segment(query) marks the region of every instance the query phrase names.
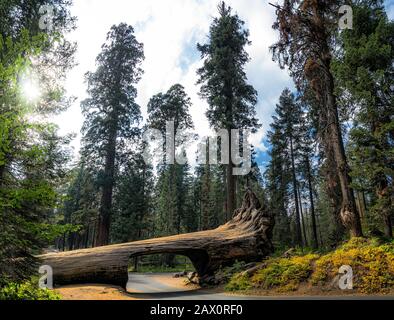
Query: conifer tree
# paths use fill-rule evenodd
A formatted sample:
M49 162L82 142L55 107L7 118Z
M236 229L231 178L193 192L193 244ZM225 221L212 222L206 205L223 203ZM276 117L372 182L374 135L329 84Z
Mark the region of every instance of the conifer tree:
M187 139L187 132L194 127L189 111L191 102L183 86L179 84L175 84L165 93L159 93L151 98L148 105L148 127L159 130L162 135L164 143L162 151L162 157L165 163L159 166L159 176L156 191L158 200L156 213L158 218L158 232L165 235L181 233L182 228L182 221L186 214L187 192L186 188L189 184L189 168L188 164L179 164L174 160L176 151L184 153L184 149L178 150ZM173 130L172 137L173 141L166 141L170 137L166 135L167 125L169 121L173 122ZM169 155L167 148L175 147L172 153L173 160L166 157ZM179 139L176 140L177 135ZM178 134L184 133L178 136Z
M97 71L87 73L88 92L90 97L81 103L82 110L85 117L85 121L82 129L83 133L83 154L85 158L95 162L100 169L100 178L101 196L98 227L95 244L99 246L108 244L112 209L113 193L117 168L117 158L121 153L121 149L126 140L135 138L139 132L138 125L141 119L140 108L135 101L137 93L135 86L140 79L142 72L140 64L144 58L143 51L143 45L136 40L132 26L121 24L112 26L102 47L102 51L96 59Z
M338 1L285 0L282 6L277 6L277 20L272 27L280 32L280 37L278 42L272 46L274 59L278 61L281 67L289 67L290 71L299 90L304 91L307 87L312 90L318 103L319 113L319 130L320 139L325 141L325 155L332 155L332 160L338 175L342 201L340 213L341 221L353 237L362 236L360 217L357 209L349 173L350 169L345 151L338 111L338 105L334 90L334 78L331 69L331 65L333 58L333 50L332 45L338 25L337 12L339 5Z
M394 43L393 39L394 29L394 22L388 20L384 7L383 1L377 0L374 1L360 1L353 9L353 29L342 32L340 38L342 49L335 62L334 67L339 93L341 100L347 107L353 105L354 125L350 132L350 140L349 151L351 155L352 169L352 175L357 189L369 192L375 199L372 204L371 211L380 221L378 225L383 224L384 232L387 237L392 237L392 220L394 208L392 201L393 187L392 183L394 170L392 155L394 136L394 95Z
M215 129L226 129L230 137L231 129L248 129L255 131L259 126L256 116L255 107L257 100L257 91L248 83L244 69L249 57L244 46L251 44L248 39L249 33L244 27L244 23L236 14L232 14L232 9L223 2L218 6L219 17L214 19L210 28L208 44L198 44L197 48L201 52L201 56L204 61L203 67L198 70L199 80L197 84L201 84L200 95L208 101L209 107L206 114L211 126ZM236 178L233 174L233 165L231 159L231 146L229 152L230 162L227 166L226 180L227 194L227 215L231 216L235 208Z

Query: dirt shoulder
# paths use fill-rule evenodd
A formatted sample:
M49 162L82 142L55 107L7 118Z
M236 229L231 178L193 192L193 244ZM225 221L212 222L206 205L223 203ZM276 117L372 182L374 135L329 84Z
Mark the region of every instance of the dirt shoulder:
M137 300L126 293L126 291L120 287L112 286L108 285L90 284L85 285L74 285L66 286L55 289L55 291L61 295L63 300Z
M138 294L148 292L148 293L155 292L184 292L198 289L199 287L195 285L185 285L185 278L175 278L170 274L145 274L146 281L142 283L141 279L144 275L139 273L139 277L135 283L133 281L133 275L131 275L131 279L127 286L129 293L122 288L117 286L96 284L74 285L59 287L54 290L61 295L63 300L137 300L138 295L135 296L131 293L136 293Z

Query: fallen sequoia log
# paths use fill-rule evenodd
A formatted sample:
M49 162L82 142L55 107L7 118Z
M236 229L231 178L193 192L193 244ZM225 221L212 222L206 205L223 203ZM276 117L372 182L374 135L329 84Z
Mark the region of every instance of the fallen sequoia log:
M125 287L128 281L128 266L131 258L145 255L169 253L187 256L191 260L202 283L207 279L221 266L229 265L237 260L250 261L256 261L270 254L273 248L271 240L274 223L273 217L264 206L262 206L254 193L248 190L244 197L242 207L236 210L233 217L228 223L213 230L204 231L159 238L66 252L46 254L38 257L44 264L52 267L54 284L99 283L115 284Z

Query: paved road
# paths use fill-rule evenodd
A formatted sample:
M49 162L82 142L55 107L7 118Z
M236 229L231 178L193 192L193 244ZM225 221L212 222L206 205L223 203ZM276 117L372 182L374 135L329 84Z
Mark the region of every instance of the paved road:
M130 293L153 294L160 293L177 293L184 292L193 291L193 288L188 286L184 285L184 278L174 278L172 273L129 273L129 281L127 284L127 291Z
M169 300L253 300L306 300L304 299L317 300L326 299L333 300L349 300L360 299L365 300L376 299L374 300L386 299L393 300L394 297L389 297L381 296L377 297L353 296L349 295L339 296L323 296L307 297L303 296L299 297L293 296L288 297L280 296L251 296L233 295L227 294L213 290L201 289L193 289L183 285L183 279L174 279L172 274L139 274L131 273L129 276L129 281L127 285L127 290L130 296L140 299Z
M195 288L191 288L183 284L184 278L179 278L177 279L173 278L173 274L163 273L157 274L141 274L129 273L129 281L127 285L127 290L130 295L136 298L145 299L161 299L170 300L174 299L179 300L234 300L243 299L248 300L252 297L242 296L234 296L216 292L213 290L207 290Z

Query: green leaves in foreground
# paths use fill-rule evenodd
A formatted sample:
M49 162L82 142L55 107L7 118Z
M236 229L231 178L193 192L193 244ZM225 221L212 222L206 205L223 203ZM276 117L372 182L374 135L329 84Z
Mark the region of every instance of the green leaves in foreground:
M12 282L1 288L0 289L0 300L60 300L61 296L53 291L46 289L40 289L38 286L38 281L31 280L27 282L22 283L18 283Z

